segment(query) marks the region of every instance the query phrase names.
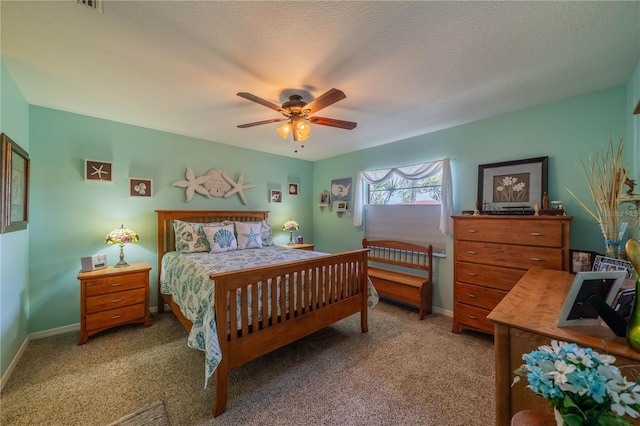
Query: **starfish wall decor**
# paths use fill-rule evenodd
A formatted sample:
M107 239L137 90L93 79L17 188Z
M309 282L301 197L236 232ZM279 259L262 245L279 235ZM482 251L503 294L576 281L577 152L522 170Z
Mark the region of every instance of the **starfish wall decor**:
M200 194L207 197L219 197L229 198L231 195L238 194L243 204L247 203L244 190L255 187L255 184L244 184L244 173L241 173L236 183L226 172L220 169L212 169L202 176L196 177L191 167L187 167L186 174L186 180L175 181L172 185L186 189L186 202L190 202L196 193Z

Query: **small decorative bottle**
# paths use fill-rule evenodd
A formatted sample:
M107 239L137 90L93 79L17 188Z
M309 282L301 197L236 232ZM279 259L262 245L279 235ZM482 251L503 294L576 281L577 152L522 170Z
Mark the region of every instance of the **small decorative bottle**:
M626 337L629 344L632 349L640 353L640 301L638 295L640 291L640 240L630 239L626 244L625 248L627 253L627 257L634 267L636 271L636 296L633 308L629 318Z

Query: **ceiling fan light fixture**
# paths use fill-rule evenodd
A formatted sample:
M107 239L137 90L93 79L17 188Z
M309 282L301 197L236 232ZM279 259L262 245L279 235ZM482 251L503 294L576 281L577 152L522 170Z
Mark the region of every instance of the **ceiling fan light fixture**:
M277 132L279 133L282 138L286 139L291 131L291 124L288 122L286 122L277 128Z

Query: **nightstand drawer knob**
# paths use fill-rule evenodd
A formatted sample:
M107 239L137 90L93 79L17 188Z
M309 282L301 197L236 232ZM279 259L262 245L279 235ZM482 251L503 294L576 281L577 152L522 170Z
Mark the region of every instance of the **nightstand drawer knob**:
M467 231L470 233L478 233L479 231L475 229L471 229Z
M117 319L122 317L122 315L116 315L111 317L113 318L111 319Z
M119 283L114 283L113 282L112 287L114 287L122 286L124 284L121 282Z
M476 251L472 251L471 250L467 251L468 254L475 255L479 253Z
M532 261L537 262L545 262L546 260L542 258L532 258L534 257L530 258Z
M473 272L467 272L467 275L475 277L476 276L478 276L478 274Z
M118 303L122 301L123 300L125 299L120 298L122 299L118 299L112 300L112 303Z
M543 232L531 232L530 235L535 236L544 236L547 234Z
M476 298L479 297L474 294L472 294L468 293L468 297L471 298Z
M468 315L469 318L475 320L477 319L477 317L473 315Z

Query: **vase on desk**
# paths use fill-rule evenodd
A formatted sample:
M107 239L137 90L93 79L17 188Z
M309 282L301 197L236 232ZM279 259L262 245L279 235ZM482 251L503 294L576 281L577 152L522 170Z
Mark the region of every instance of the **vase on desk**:
M617 258L622 238L627 228L628 222L611 221L613 222L599 222L600 229L604 239L606 256L612 258Z
M627 329L627 340L631 348L640 353L640 305L638 295L640 291L640 240L630 239L625 246L627 257L632 264L636 272L636 282L635 286L636 290L636 296L633 308L629 318Z

